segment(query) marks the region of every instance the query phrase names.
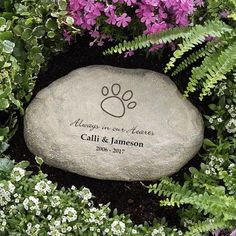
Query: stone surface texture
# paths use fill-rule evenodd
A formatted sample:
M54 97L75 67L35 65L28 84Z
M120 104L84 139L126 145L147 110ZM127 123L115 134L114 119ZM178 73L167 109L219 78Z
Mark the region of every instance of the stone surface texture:
M202 144L204 132L202 116L198 111L188 100L184 99L173 82L166 76L152 71L141 69L127 69L99 65L80 68L61 78L39 92L27 108L24 120L24 134L26 143L31 152L38 156L42 157L46 164L85 176L101 179L132 181L156 180L162 176L170 175L176 172L188 162L198 151Z

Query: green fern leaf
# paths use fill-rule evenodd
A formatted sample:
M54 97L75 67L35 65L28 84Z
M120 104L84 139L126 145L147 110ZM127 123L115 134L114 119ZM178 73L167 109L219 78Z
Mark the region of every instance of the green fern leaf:
M176 65L175 64L176 60L182 57L184 53L188 52L196 46L203 43L205 40L207 36L219 37L223 35L224 33L233 31L231 30L233 29L221 21L215 20L216 21L211 21L202 26L203 25L197 25L191 29L189 36L184 39L183 43L179 44L179 48L174 52L173 57L171 57L170 62L166 65L165 72L166 72Z
M177 28L169 29L158 34L144 35L136 37L134 40L128 42L126 41L109 49L104 52L105 55L109 54L118 53L122 54L120 53L130 50L134 50L141 49L149 47L154 44L157 44L168 43L180 38L184 38L188 36L190 29L191 28L185 27L181 28Z

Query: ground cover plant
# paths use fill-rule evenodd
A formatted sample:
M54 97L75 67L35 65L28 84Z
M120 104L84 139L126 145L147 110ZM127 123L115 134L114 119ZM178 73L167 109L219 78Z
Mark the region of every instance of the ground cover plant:
M41 158L36 158L40 170L33 173L25 169L30 165L26 161L14 163L14 156L9 158L3 153L0 162L0 235L162 235L210 235L235 235L236 221L236 160L235 156L236 140L236 98L235 43L235 15L236 5L234 1L204 1L205 7L202 1L134 1L68 1L58 1L42 0L38 1L30 0L20 1L14 0L0 2L0 62L1 70L0 99L1 123L0 134L1 152L5 153L8 146L7 142L14 133L17 125L17 116L23 113L24 105L30 100L38 72L42 70L51 56L64 49L67 41L77 40L74 36L89 33L92 38L90 45L96 44L101 45L110 40L118 42L124 39L128 40L133 36L145 34L130 42L126 42L106 51L107 53L118 52L125 52L124 56L136 55L135 49L146 48L160 55L166 43L177 48L166 67L166 71L174 67L173 77L178 73L184 78L187 70L191 74L185 95L195 92L192 96L199 96L196 90L200 88L200 99L205 98L205 103L210 106L205 115L206 136L202 150L197 157L200 163L184 173L181 180L177 180L172 177L164 177L158 182L145 187L152 194L162 196L160 203L163 207L178 207L176 215L181 220L171 227L168 220L158 219L149 224L135 225L128 216L111 211L107 205L94 206L91 192L86 188L59 188L56 183L52 183L40 169L42 162ZM183 61L175 65L180 56ZM192 63L194 68L187 69ZM156 59L158 55L151 58Z

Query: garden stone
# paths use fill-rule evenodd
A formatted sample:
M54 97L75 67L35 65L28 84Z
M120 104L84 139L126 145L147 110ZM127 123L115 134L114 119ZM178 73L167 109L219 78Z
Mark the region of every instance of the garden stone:
M51 85L39 92L27 108L24 121L24 134L26 143L31 152L40 157L49 165L82 175L100 179L132 181L155 180L161 177L173 174L186 164L198 151L202 144L204 131L202 116L194 106L182 96L173 82L166 76L152 71L141 69L126 69L107 66L91 66L78 69L52 83Z

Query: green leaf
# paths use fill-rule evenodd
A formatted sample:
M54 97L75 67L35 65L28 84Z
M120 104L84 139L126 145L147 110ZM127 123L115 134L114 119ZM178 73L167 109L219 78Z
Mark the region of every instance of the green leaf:
M34 58L32 59L34 59L36 63L40 64L44 62L44 58L42 53L36 53L35 55L34 53Z
M204 139L204 145L211 147L216 147L217 145L213 143L210 139Z
M8 99L3 98L3 99L0 100L0 110L4 110L8 108L10 104L9 103Z
M0 31L4 31L6 28L6 19L2 17L0 17Z
M29 161L22 161L20 162L16 165L16 166L24 169L28 167L30 165Z
M54 38L56 34L55 33L54 31L49 31L47 34L48 37L50 38Z
M12 161L8 158L0 158L0 171L7 173L10 173L14 167L14 165L13 161Z
M214 111L215 109L216 111L217 106L215 104L211 104L210 103L209 108Z
M56 30L58 27L57 22L54 20L50 18L46 21L45 25L47 29L52 30Z
M66 23L69 25L73 25L74 23L74 18L69 16L67 16L66 19Z
M25 28L22 34L22 39L26 41L28 41L32 36L32 30L30 28L26 28L26 30Z
M6 136L8 134L9 130L9 128L7 127L3 128L0 128L0 136Z
M4 153L7 149L9 146L10 145L5 142L0 141L0 153Z
M67 1L65 0L60 0L56 1L58 2L59 9L63 11L65 11L67 8Z
M43 26L39 26L34 28L32 33L33 35L34 36L38 38L42 38L45 34L45 30Z
M13 35L13 33L11 32L0 32L0 40L14 40Z
M8 53L12 53L15 46L15 43L12 42L8 40L4 40L2 44L3 44L3 52Z
M40 157L36 156L35 159L36 163L41 166L43 163L43 159Z

